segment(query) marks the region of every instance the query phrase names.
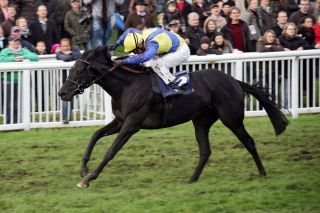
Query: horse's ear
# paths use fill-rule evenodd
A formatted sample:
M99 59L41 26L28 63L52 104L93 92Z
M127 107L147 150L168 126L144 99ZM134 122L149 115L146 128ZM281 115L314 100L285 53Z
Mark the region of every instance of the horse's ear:
M109 55L110 57L110 49L108 45L105 45L104 48L104 53L107 57Z
M103 53L105 57L109 60L111 60L111 55L110 51L109 46L105 45L103 47Z

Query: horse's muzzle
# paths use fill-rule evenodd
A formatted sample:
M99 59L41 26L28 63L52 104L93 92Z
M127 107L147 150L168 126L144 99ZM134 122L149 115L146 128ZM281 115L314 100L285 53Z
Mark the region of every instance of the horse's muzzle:
M64 91L62 87L58 93L58 96L62 99L60 100L67 101L71 101L71 100L74 95L75 94L69 94Z

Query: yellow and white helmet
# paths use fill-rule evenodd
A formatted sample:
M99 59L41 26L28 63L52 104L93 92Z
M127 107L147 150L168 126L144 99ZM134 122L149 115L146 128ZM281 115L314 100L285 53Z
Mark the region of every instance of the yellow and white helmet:
M141 34L137 33L128 33L128 34L125 39L124 42L124 51L126 52L130 52L137 48L143 41L143 38Z

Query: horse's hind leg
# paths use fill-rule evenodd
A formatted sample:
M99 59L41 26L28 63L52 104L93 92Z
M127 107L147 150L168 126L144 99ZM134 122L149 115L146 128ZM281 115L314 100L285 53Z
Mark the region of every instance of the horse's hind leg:
M261 161L253 139L248 133L245 128L243 124L244 123L240 123L242 124L236 127L233 126L231 127L226 124L229 128L238 138L243 144L248 151L252 156L255 162L260 175L261 176L266 176L267 174Z
M87 164L90 159L91 154L96 143L99 139L105 136L114 134L119 132L121 127L121 124L119 120L115 119L114 119L107 125L101 128L95 132L91 138L90 143L89 143L85 152L82 159L82 162L80 170L80 175L81 177L85 177L88 173L88 169Z
M195 119L194 118L193 122L195 129L196 139L199 146L200 158L197 166L189 182L191 183L197 181L201 173L211 154L211 150L209 140L209 132L210 128L212 125L218 118L211 113L207 113L199 116Z

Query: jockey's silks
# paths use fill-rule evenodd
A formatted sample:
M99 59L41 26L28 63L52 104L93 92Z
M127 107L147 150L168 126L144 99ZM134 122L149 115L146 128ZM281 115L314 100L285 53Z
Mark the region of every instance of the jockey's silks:
M122 44L126 37L128 33L141 33L144 40L145 48L145 52L141 54L130 57L124 60L124 64L133 64L142 63L150 60L156 56L174 52L182 45L186 43L183 38L177 34L158 28L152 28L144 30L142 32L138 30L133 28L129 28L116 42L118 44Z

